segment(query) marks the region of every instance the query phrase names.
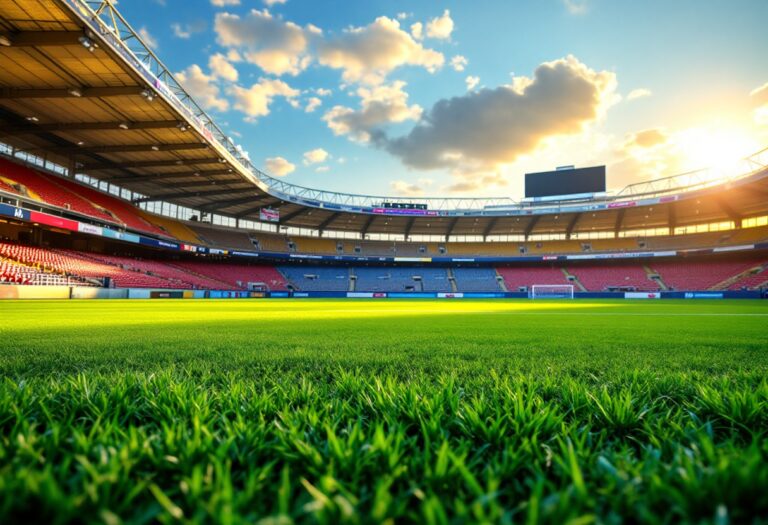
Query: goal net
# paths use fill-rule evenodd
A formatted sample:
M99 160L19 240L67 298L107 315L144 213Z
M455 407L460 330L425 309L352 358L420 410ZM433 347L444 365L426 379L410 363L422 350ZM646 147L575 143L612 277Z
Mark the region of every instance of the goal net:
M529 290L529 298L534 299L573 299L574 295L574 285L533 285Z

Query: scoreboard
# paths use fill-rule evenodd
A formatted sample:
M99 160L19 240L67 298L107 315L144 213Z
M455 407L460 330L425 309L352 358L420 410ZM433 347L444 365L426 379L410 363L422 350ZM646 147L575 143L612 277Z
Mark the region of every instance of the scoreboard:
M525 198L533 198L579 195L599 193L606 191L606 166L597 166L597 167L561 169L554 171L531 173L525 174Z

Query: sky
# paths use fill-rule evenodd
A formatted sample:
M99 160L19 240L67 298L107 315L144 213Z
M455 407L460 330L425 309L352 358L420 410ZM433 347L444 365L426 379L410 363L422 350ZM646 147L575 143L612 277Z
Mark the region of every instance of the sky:
M458 0L438 2L417 0L121 0L118 9L186 89L263 171L293 184L339 192L413 197L436 196L522 197L524 173L549 170L564 165L607 165L609 190L709 166L723 166L768 146L768 36L763 25L768 16L766 0L642 0Z

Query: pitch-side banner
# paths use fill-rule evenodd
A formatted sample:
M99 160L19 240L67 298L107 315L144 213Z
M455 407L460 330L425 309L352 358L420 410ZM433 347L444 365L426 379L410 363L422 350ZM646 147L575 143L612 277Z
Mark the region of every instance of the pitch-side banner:
M627 299L660 299L661 294L657 292L625 292L624 296L626 300Z

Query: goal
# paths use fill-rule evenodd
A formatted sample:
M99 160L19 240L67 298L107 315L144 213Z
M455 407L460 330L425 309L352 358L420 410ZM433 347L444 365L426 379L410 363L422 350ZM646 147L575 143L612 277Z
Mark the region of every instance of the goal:
M529 290L529 298L534 299L573 299L574 295L574 285L533 285Z

